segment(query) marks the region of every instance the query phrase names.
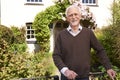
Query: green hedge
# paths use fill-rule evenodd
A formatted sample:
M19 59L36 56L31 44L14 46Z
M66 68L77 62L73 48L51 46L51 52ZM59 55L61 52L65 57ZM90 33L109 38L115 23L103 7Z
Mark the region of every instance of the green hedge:
M48 76L53 74L54 72L54 68L51 56L51 54L49 53L39 52L41 53L38 53L34 55L30 56L29 54L22 54L18 53L20 54L7 53L3 53L1 54L0 52L0 80L8 80L13 79L26 78L37 77L44 76Z

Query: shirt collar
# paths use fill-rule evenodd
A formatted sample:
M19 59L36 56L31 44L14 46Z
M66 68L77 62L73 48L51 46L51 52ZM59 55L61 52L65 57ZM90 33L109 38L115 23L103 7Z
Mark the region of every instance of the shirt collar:
M73 30L72 29L70 25L69 25L67 29L69 31ZM82 31L82 26L80 24L78 28L80 32L81 29Z

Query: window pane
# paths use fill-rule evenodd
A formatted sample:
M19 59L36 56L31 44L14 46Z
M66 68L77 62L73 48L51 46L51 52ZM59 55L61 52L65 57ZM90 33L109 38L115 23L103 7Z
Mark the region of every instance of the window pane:
M88 3L88 0L82 0L82 3Z
M93 0L93 3L96 3L96 0Z
M27 0L27 2L42 2L42 0Z
M82 0L82 3L85 3L84 0Z
M34 38L34 35L31 35L31 38Z
M31 2L34 2L34 0L31 0Z
M30 29L30 26L27 26L27 29Z
M86 0L86 3L88 3L88 0Z
M31 34L34 34L34 30L31 30Z
M96 0L82 0L82 3L89 3L87 4L91 3L89 4L95 4L96 2Z
M35 2L38 2L38 0L35 0Z
M27 2L30 2L30 0L27 0Z
M42 0L39 0L39 2L42 2Z
M27 34L30 34L30 30L29 31L28 29Z
M92 3L92 0L89 0L89 3Z
M30 35L27 35L27 39L30 39Z

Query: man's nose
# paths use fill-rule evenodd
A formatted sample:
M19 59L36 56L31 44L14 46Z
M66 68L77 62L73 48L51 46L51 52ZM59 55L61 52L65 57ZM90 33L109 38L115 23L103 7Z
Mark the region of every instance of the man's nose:
M77 16L74 14L73 13L72 18L75 18Z

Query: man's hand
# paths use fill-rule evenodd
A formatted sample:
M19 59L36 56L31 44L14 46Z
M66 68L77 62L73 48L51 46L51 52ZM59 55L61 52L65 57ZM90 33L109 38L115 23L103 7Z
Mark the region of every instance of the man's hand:
M108 75L110 76L112 80L114 80L116 76L116 72L112 69L108 69L110 70L107 70Z
M65 71L64 75L69 79L70 79L74 80L78 74L77 74L73 71L68 69L68 70Z

